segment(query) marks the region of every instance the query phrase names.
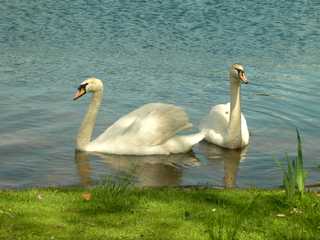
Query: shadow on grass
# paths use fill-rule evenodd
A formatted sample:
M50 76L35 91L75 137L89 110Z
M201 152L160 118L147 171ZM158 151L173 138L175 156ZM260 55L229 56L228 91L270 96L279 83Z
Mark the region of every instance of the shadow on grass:
M151 190L147 193L149 201L153 201L181 205L184 210L184 216L186 221L191 221L195 225L207 225L207 230L206 232L211 239L239 239L236 237L251 234L250 239L255 239L259 236L269 237L265 239L276 239L273 234L280 236L287 233L287 227L291 231L287 239L296 239L289 237L294 235L308 237L313 236L309 239L318 239L320 232L320 209L318 205L314 203L310 196L302 201L292 202L287 201L284 193L277 191L272 191L261 194L255 190L245 191L233 190L229 191L221 190L206 190L198 191L194 189L186 189L183 191L178 190L174 191L165 189L159 195L157 190ZM297 223L301 228L295 227Z
M136 206L139 201L138 197L129 181L125 180L114 180L110 178L102 180L99 185L93 188L88 190L85 194L89 195L87 199L83 195L76 200L72 205L69 210L76 213L81 215L92 216L107 214L128 213L132 212L136 207Z
M91 194L91 199L88 201L79 198L78 200L69 205L68 211L73 213L74 217L69 217L64 220L71 225L86 226L86 228L81 228L83 231L82 235L83 239L115 239L119 239L121 235L126 236L125 239L172 239L171 234L176 231L178 225L174 221L169 222L165 219L158 220L156 215L148 214L148 210L141 201L141 197L145 195L142 190L133 188L129 181L115 181L107 178L103 183L89 191ZM75 228L71 235L78 235L79 228Z
M120 183L106 180L102 185L84 191L90 192L91 199L85 200L82 196L84 189L35 190L10 194L2 194L0 217L1 224L0 231L0 238L13 236L17 239L41 239L53 236L69 239L212 239L319 239L320 233L320 203L319 199L308 194L302 201L298 201L294 204L285 201L285 194L279 191L237 190L188 189L172 188L152 188L138 189L125 182ZM10 201L14 201L17 197L19 201L14 210L10 210ZM42 200L37 199L38 191L44 196ZM276 216L283 213L284 217ZM25 238L19 235L26 234Z

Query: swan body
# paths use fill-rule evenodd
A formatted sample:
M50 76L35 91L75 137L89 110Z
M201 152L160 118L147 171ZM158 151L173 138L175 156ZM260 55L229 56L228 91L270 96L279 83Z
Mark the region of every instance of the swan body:
M192 146L200 141L204 138L204 133L202 132L185 136L178 136L177 133L182 130L188 129L192 127L187 115L182 108L170 104L156 103L151 103L144 105L122 117L109 127L99 136L95 140L91 141L91 136L95 123L98 110L101 103L103 91L103 84L101 80L95 78L91 78L84 81L79 87L74 99L77 99L82 96L87 92L93 93L90 105L79 130L76 142L76 148L83 151L107 153L110 154L133 155L157 155L187 152L191 150Z
M242 148L249 144L249 133L245 117L241 112L240 95L240 82L248 83L244 70L243 66L239 64L233 64L230 69L230 90L231 102L226 104L220 104L213 107L209 113L203 120L200 125L200 129L206 133L205 140L209 142L225 148L232 149L237 149Z

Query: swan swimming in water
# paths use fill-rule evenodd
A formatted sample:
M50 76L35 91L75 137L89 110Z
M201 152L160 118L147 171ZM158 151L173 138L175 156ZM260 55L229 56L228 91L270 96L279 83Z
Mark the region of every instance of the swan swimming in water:
M208 115L204 119L200 125L200 129L206 132L205 140L209 142L225 148L232 149L237 149L242 148L249 144L249 133L245 117L241 112L240 95L240 84L243 83L247 84L248 83L243 66L239 64L233 64L230 68L229 76L230 78L230 87L231 103L224 104L220 104L213 107Z
M76 100L88 92L93 94L89 107L79 130L76 142L76 149L84 151L97 152L113 154L130 155L148 155L182 153L190 151L193 145L204 139L204 133L201 132L185 136L180 136L176 135L179 131L191 128L192 126L185 111L181 108L170 104L156 103L151 103L144 105L122 117L107 129L99 136L95 140L91 141L92 134L96 120L97 113L101 103L103 94L103 84L101 80L94 78L89 78L81 83L73 99Z

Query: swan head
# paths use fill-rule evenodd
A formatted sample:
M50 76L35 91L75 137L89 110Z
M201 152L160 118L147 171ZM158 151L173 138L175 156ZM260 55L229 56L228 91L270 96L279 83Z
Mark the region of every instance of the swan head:
M102 91L103 89L103 82L100 80L93 77L91 78L89 78L82 82L78 88L78 89L75 95L74 96L73 100L76 100L84 95L88 92L95 92Z
M250 82L247 79L243 65L239 64L233 64L230 68L230 80L233 82L239 83L243 83L247 84Z

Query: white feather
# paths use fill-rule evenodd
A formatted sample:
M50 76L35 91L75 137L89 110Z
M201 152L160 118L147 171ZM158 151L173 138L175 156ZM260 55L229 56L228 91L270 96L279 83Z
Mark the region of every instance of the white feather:
M244 71L243 66L237 64L233 64L230 69L230 91L231 103L224 104L220 104L213 107L209 113L203 120L200 125L200 129L206 133L205 140L209 142L217 145L222 147L232 149L241 148L249 144L249 133L245 117L241 112L240 95L240 85L241 81L248 84Z
M107 129L99 136L94 140L90 142L92 132L95 122L96 114L102 98L102 81L92 78L85 81L84 83L89 83L85 86L93 92L93 97L87 113L80 128L77 140L77 148L81 150L114 154L145 155L180 153L191 151L192 146L200 141L205 137L203 132L186 136L177 136L176 134L181 131L192 127L187 115L183 109L172 104L154 103L146 104L122 117Z

